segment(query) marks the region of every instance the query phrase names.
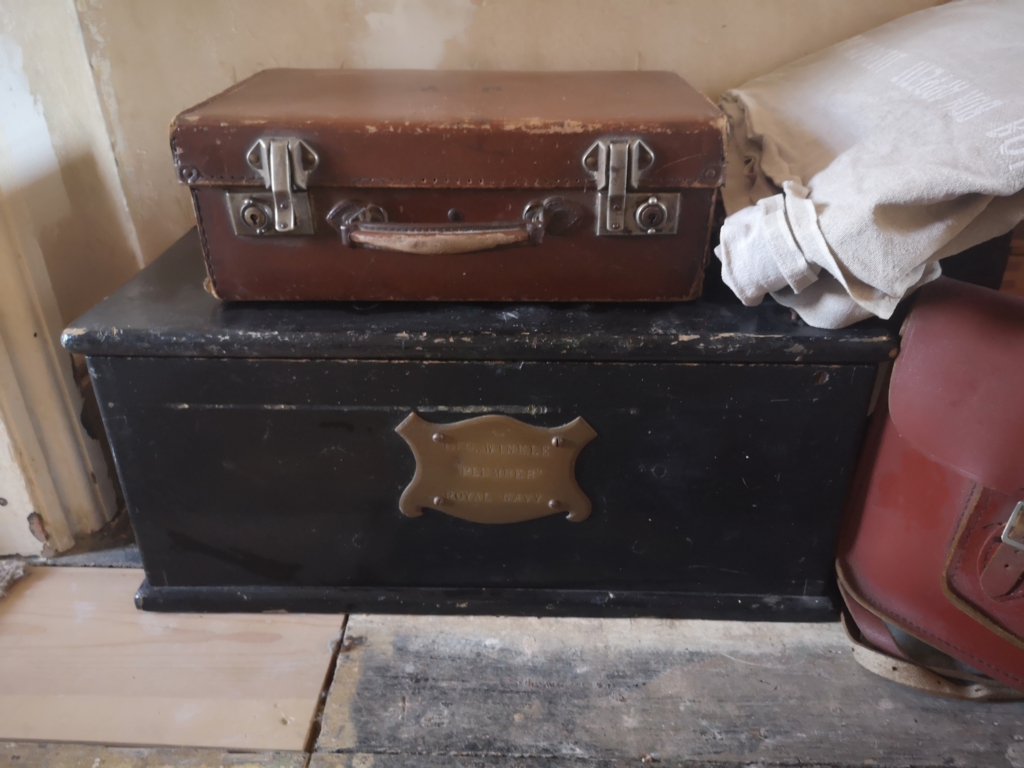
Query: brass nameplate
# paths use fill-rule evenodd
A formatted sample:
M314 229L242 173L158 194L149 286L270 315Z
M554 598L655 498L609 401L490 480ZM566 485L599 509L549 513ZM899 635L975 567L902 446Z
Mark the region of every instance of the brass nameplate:
M596 436L596 432L580 417L560 427L549 428L537 427L503 415L486 415L449 424L433 424L412 413L395 430L409 445L417 462L413 480L402 494L399 505L402 513L410 517L419 517L425 506L471 522L493 524L522 522L557 513L567 513L568 521L581 522L591 514L591 503L575 481L575 462L582 448Z

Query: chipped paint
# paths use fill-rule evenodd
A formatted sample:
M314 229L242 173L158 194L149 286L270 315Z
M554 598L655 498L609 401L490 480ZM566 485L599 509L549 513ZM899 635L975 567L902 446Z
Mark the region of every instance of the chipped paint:
M575 134L582 133L587 130L600 130L600 126L588 126L577 120L552 121L534 117L504 121L500 125L501 130L522 132L533 134Z
M489 414L494 413L528 415L535 416L560 411L560 409L534 405L528 406L504 405L496 406L437 406L417 407L415 411L426 413L430 412L445 413L476 414Z
M27 479L22 472L4 420L0 418L0 498L3 502L0 506L0 554L11 554L34 555L39 554L42 548L41 544L45 539L39 540L34 531L23 523L35 513Z
M409 413L413 411L423 413L489 414L493 413L537 416L560 411L557 407L553 409L546 406L531 405L527 406L510 404L451 406L440 405L432 406L395 405L391 406L307 404L262 403L248 404L222 403L194 403L172 402L161 406L171 410L218 410L241 411L251 410L274 411L301 411ZM423 361L427 363L438 361Z

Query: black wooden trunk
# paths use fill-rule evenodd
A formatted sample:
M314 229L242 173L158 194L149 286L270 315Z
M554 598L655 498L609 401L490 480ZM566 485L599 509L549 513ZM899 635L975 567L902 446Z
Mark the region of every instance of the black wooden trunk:
M836 333L808 328L773 303L751 310L722 297L673 306L409 305L222 305L201 291L202 263L191 233L127 286L68 329L64 344L87 356L146 570L139 606L159 610L342 610L570 615L647 615L764 618L818 618L832 616L832 565L837 522L878 371L896 350L893 331L877 322ZM394 429L411 411L438 424L496 412L533 424L556 427L582 415L599 435L581 453L575 476L594 506L590 519L572 524L560 514L511 525L480 525L430 510L417 519L399 514L398 499L416 469L413 454Z

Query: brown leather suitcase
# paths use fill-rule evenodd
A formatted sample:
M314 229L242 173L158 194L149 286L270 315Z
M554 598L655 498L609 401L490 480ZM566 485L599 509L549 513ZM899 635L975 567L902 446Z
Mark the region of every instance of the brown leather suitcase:
M264 70L178 116L172 124L171 145L179 179L191 188L212 293L231 300L669 301L693 299L700 294L715 196L723 177L725 119L717 108L676 75L668 72L532 73L310 70Z
M1024 698L1024 349L1024 299L944 278L923 288L904 327L902 348L894 367L886 404L884 397L868 438L838 547L838 582L848 608L856 659L875 672L908 685L947 696L972 699Z

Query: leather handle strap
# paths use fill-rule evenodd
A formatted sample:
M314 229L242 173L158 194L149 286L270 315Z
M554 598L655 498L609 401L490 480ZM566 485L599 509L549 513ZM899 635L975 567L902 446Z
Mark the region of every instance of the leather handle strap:
M538 222L525 220L517 225L500 224L472 225L407 225L395 223L357 223L351 226L346 244L396 252L430 255L472 253L519 245L538 245L543 241L544 229Z
M527 205L519 222L506 222L434 224L409 224L389 221L387 213L381 206L363 201L344 200L327 215L328 222L338 230L343 244L350 247L361 247L394 252L425 255L438 255L482 252L511 246L540 245L546 232L562 234L574 227L583 216L579 207L560 198L550 198Z

